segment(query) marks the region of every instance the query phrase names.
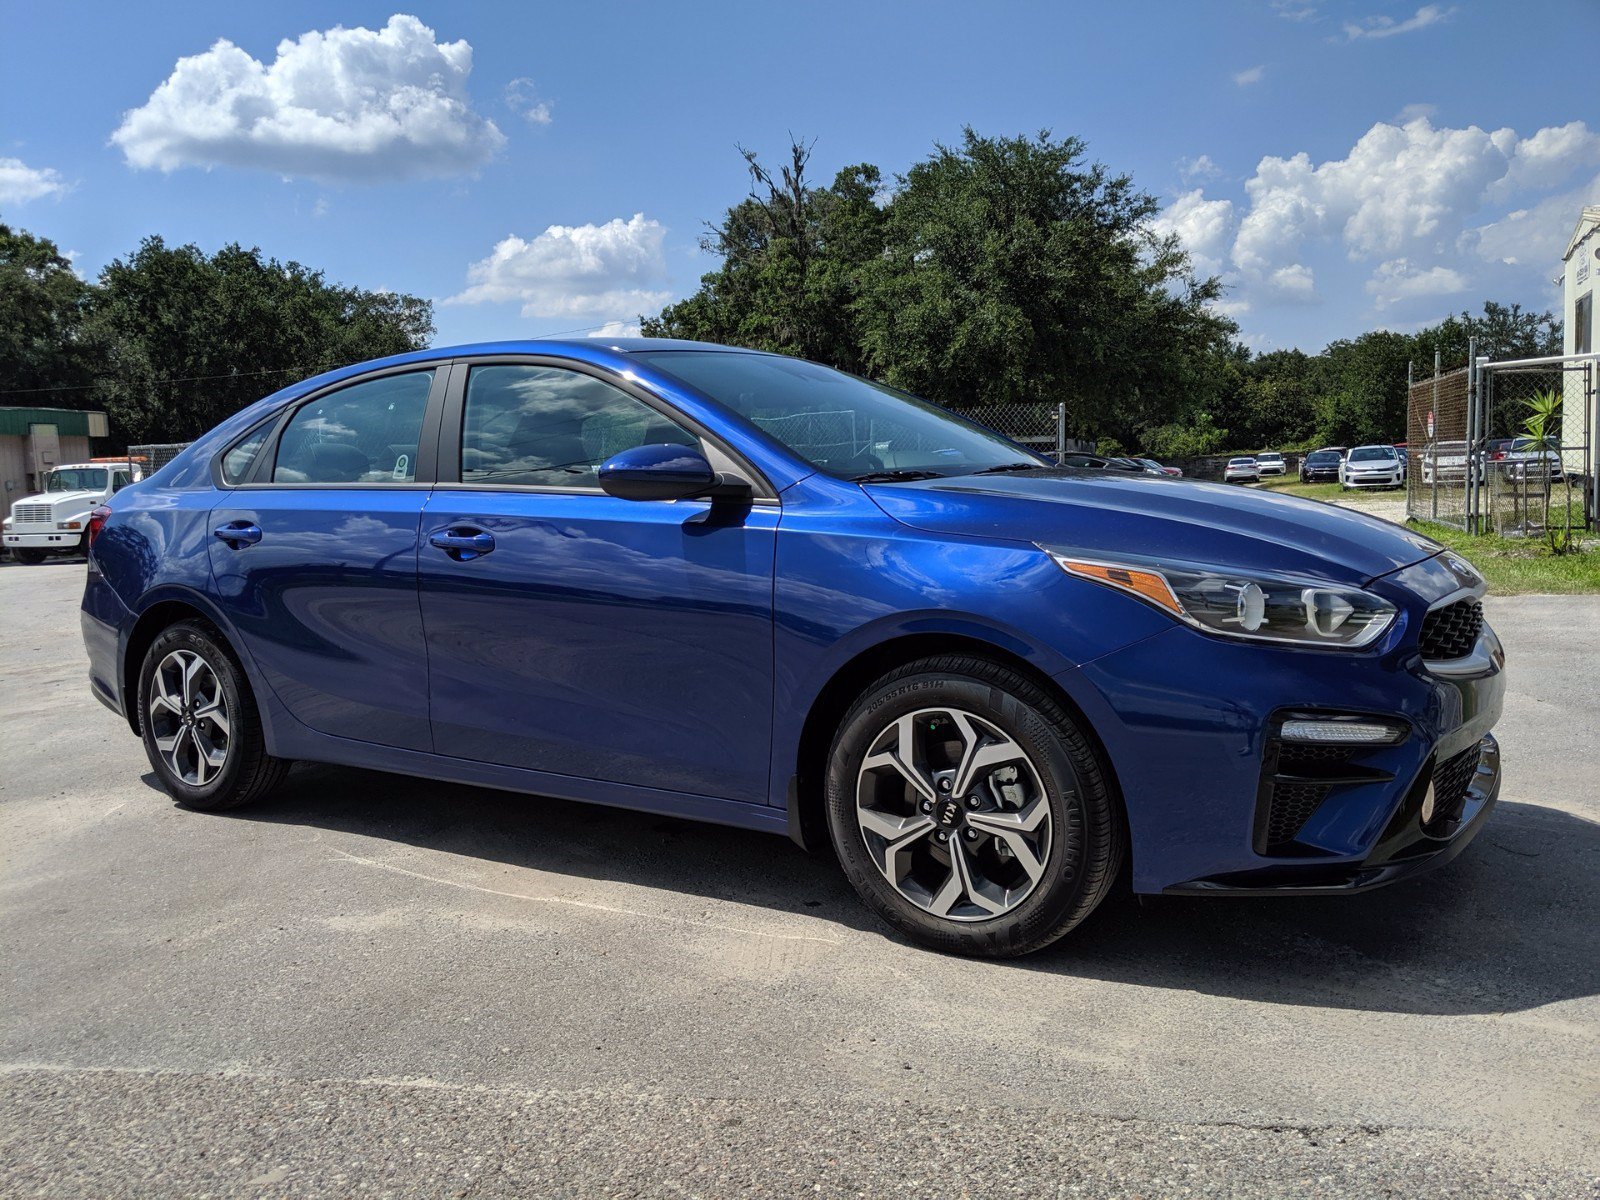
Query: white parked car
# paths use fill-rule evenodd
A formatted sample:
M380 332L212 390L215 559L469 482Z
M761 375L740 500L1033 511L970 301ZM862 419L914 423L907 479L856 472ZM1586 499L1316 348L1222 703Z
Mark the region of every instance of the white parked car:
M124 487L142 477L139 467L122 462L73 464L56 467L46 475L44 491L15 501L0 533L4 548L23 564L38 564L48 555L82 553L86 547L90 513Z
M1396 488L1402 485L1404 470L1398 451L1391 445L1367 445L1352 448L1340 464L1339 477L1341 488Z
M1256 458L1252 456L1238 456L1230 459L1224 468L1224 482L1258 482L1261 476L1260 467Z
M1286 465L1282 454L1278 452L1263 452L1255 455L1259 468L1260 476L1275 475L1283 475L1286 471Z
M1536 439L1528 437L1516 437L1501 449L1490 448L1489 465L1511 481L1534 480L1560 480L1565 473L1561 454L1554 449L1545 446Z

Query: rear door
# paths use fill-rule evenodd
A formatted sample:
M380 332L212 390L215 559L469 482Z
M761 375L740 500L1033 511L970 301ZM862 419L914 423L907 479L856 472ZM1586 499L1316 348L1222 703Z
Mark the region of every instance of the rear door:
M419 558L421 602L428 643L435 750L441 754L565 775L735 800L766 802L773 679L772 581L777 503L714 508L709 501L637 502L610 497L598 488L597 466L620 449L653 442L699 443L714 456L719 447L629 382L563 359L459 365L441 427L440 482L425 507Z
M388 370L317 394L270 429L249 432L220 460L218 481L227 489L211 514L210 556L217 597L276 695L298 719L319 733L424 751L430 747L425 651L417 592L418 526L431 481L431 444L422 431L436 426L448 368Z

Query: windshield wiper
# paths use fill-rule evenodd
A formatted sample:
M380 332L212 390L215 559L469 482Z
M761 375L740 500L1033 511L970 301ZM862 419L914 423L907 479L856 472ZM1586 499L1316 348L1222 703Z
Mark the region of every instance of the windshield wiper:
M1012 462L998 465L972 472L977 475L984 475L1050 469L1046 464L1037 462Z
M849 481L859 483L909 481L944 477L944 473L936 471L920 469L887 469L874 471L851 477Z

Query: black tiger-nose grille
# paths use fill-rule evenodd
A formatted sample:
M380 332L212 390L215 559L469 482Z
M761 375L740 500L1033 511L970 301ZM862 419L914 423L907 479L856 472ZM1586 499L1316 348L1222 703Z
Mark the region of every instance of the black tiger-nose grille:
M1482 602L1476 599L1464 599L1428 613L1423 621L1421 637L1421 655L1424 660L1446 660L1460 658L1470 653L1477 642L1483 627Z

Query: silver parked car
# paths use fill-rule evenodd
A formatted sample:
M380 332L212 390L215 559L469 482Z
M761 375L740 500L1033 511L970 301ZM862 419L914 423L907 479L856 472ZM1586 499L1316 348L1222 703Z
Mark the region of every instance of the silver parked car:
M1223 477L1225 482L1258 482L1262 476L1258 460L1253 456L1237 456L1230 459L1225 467Z
M1274 475L1282 475L1286 473L1286 465L1283 455L1278 452L1262 452L1255 456L1259 466L1261 476Z
M1391 445L1368 445L1353 447L1339 466L1339 481L1342 489L1363 488L1396 488L1402 485L1404 470L1398 451Z

